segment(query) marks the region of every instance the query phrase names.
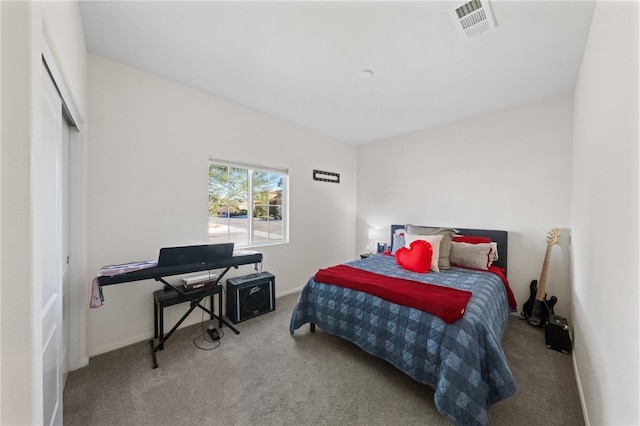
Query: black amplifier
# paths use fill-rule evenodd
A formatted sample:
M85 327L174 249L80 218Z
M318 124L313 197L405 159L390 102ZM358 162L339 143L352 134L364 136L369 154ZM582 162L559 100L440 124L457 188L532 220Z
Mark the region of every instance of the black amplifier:
M545 329L545 342L547 347L551 349L565 353L570 353L572 349L572 344L569 332L568 324L566 318L551 314L547 325Z
M271 311L275 311L275 277L269 271L245 276L227 279L226 315L234 324Z

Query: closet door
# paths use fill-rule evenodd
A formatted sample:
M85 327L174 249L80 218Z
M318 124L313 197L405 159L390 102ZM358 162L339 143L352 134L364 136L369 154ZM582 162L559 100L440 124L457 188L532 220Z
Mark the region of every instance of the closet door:
M34 255L34 275L36 286L41 287L41 312L43 411L43 425L62 425L62 416L64 359L63 348L64 326L63 315L62 260L63 252L62 223L62 140L62 101L52 80L45 66L43 64L42 99L42 137L34 146L32 166L33 185L34 227L33 243Z

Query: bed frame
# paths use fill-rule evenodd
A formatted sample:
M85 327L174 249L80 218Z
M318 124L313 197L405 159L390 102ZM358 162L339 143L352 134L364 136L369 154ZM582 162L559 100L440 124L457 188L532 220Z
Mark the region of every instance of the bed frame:
M490 238L494 242L498 243L499 259L493 263L493 265L503 268L506 277L507 276L508 238L508 232L499 230L468 229L464 228L453 228L457 230L460 235L471 236L478 236ZM396 229L404 229L406 225L393 224L391 227L391 237L390 241L393 242L393 236Z

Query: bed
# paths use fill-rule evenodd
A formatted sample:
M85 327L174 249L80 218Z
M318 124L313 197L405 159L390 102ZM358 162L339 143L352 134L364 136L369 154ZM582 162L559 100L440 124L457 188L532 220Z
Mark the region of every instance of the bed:
M304 286L291 317L290 332L293 337L295 330L309 323L313 332L316 325L323 330L352 342L367 352L388 362L415 380L433 388L435 407L445 418L459 425L489 424L488 411L491 405L515 393L516 386L501 346L501 339L511 313L517 308L506 278L508 236L506 231L456 229L458 234L468 237L481 237L492 241L491 247L499 253L489 268L492 272L452 264L449 269L440 268L439 272L418 273L400 267L396 260L397 251L412 234L404 233L411 225L391 225L392 253L382 253L319 271ZM442 315L437 304L449 300L438 293L410 297L378 295L368 289L388 280L394 289L406 285L409 292L414 288L448 292L466 299L462 312L454 318ZM366 277L369 281L356 285L329 283L331 275L323 272L338 271L345 277ZM430 306L416 308L404 302L408 299L429 299ZM455 247L467 247L450 239L450 257L452 261ZM440 228L418 227L426 229L446 229ZM449 235L454 240L461 238Z

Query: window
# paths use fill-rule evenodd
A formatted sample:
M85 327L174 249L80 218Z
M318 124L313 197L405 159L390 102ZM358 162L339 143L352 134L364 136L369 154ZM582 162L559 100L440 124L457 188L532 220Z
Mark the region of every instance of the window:
M209 217L208 226L209 244L233 242L238 247L288 242L287 227L288 216L287 198L288 170L263 167L210 159L209 164Z

